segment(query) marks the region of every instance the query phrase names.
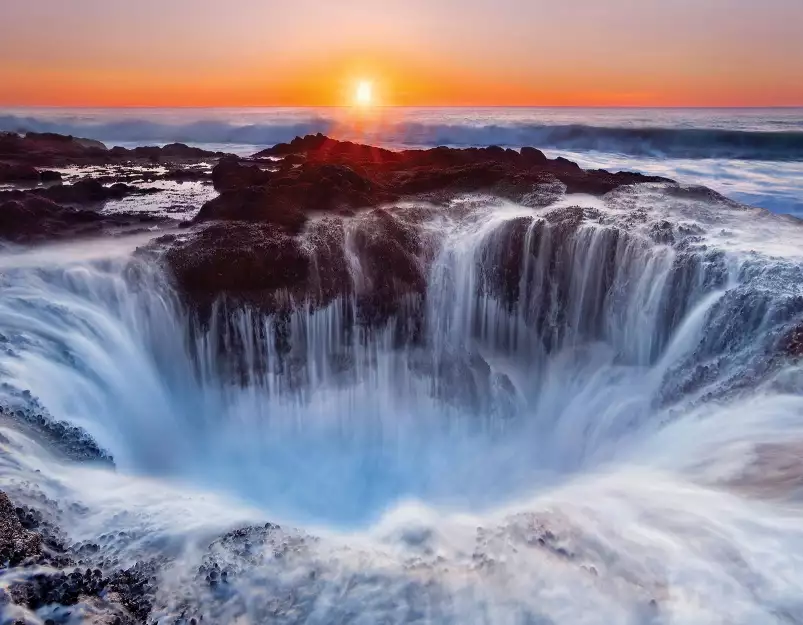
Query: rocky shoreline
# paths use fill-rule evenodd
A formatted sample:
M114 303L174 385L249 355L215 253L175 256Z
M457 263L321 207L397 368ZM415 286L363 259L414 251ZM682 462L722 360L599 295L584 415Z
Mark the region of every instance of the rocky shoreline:
M395 206L412 201L444 211L452 200L466 194L488 194L529 206L544 207L566 194L602 195L627 185L671 180L628 172L586 171L564 158L550 159L531 146L518 151L499 147L395 151L333 139L318 133L265 149L248 158L174 144L162 147L110 148L96 141L46 133L0 135L0 169L20 173L15 186L0 187L0 240L22 245L148 231L172 231L142 251L163 259L188 303L203 312L222 295L273 312L288 298L312 301L321 306L351 291L342 243L346 235L341 219L309 225L312 218L360 215L351 241L377 268L370 277L373 294L366 302L366 318L386 319L405 297L422 293L424 280L418 259L425 243L410 222L400 218ZM177 221L169 215L145 212L103 212L106 203L126 198L157 197L164 191L151 185L158 180L199 181L219 194L203 204L190 221ZM73 182L64 183L60 173L42 167L72 167Z
M599 340L605 296L628 281L616 277L618 252L634 241L645 246L671 246L677 253L667 274L665 335L656 336L653 347L660 352L690 307L690 283L703 277L707 291L723 286L727 272L721 254L702 245L701 230L649 217L629 195L632 186L648 183L682 201L699 199L722 211L735 206L711 190L683 188L666 179L625 172L586 171L566 159L550 159L534 147L517 151L500 148L411 150L398 152L311 135L272 147L245 158L179 145L128 150L70 137L33 135L0 137L0 243L22 246L147 231L154 237L137 252L140 259L160 263L193 321L206 325L218 313L220 364L228 381L248 383L248 376L262 373L238 364L237 346L225 340L246 340L227 329L234 312L270 313L271 326L254 322L254 339L274 347L281 367L302 369L292 352L289 317L302 306L314 311L335 303L351 309L343 317L370 330L395 321L393 344L416 344L421 338L429 270L436 246L425 226L444 216L459 222L478 197L490 196L534 209L534 215L516 215L494 230L474 260L478 292L488 293L511 312L520 304L523 289L533 288L524 273L528 253L544 266L534 305L523 316L546 352L559 348L568 330L584 340ZM43 496L32 483L10 485L0 497L0 623L27 624L25 611L36 611L47 622L71 622L71 614L83 622L114 624L155 622L160 618L154 602L170 563L168 555L123 562L116 559L114 541L137 541L137 536L98 536L96 541L72 544L60 529L69 526L60 504ZM304 549L307 538L269 523L208 537L187 591L222 602L237 571L214 555L220 549L245 566L263 566L250 547L264 545L276 560ZM480 405L492 386L497 397L516 398L511 379L494 371L483 358L466 350L437 362L412 360L440 400ZM115 461L81 430L55 420L24 390L13 407L0 405L0 423L22 432L33 432L66 459L112 466ZM164 193L164 182L196 181L214 194L184 221L156 212L108 212L108 204L129 198L144 201ZM568 273L583 223L600 225L594 254L587 254L599 283L584 298L584 316L571 329L563 322L571 292ZM572 194L618 199L624 207L614 220L596 208L557 201ZM687 385L667 390L667 405L710 372L691 363ZM768 338L790 356L800 357L800 331L784 336ZM189 598L186 610L172 605L173 623L201 623ZM777 359L755 364L755 379L763 378L777 366ZM539 546L560 558L569 557L538 533ZM351 366L344 354L326 354L332 368ZM303 584L315 586L314 570Z
M205 151L179 144L131 149L109 148L98 142L58 134L0 134L0 242L22 246L144 231L165 231L139 252L165 264L187 305L202 313L222 299L275 313L294 300L321 307L344 295L354 295L345 240L366 263L363 278L368 286L356 295L357 315L366 325L386 321L403 306L424 296L427 281L420 260L429 246L415 220L425 213L450 210L452 200L469 193L490 194L532 206L545 206L566 193L604 194L625 185L664 180L631 173L587 172L565 159L549 159L535 147L516 151L499 148L414 150L398 152L312 135L269 148L249 158ZM92 623L145 623L151 614L155 577L162 563L146 560L124 568L95 543L71 544L59 529L59 503L42 500L41 510L13 503L14 494L0 492L0 611L15 623L27 623L19 608L53 613L48 623L69 620L71 610L97 614ZM113 460L79 429L54 421L32 397L20 397L21 406L0 406L0 419L12 427L35 431L69 459L113 464ZM104 211L108 203L127 198L159 197L158 181L199 181L219 194L199 207L193 219L181 222L161 213ZM236 550L254 540L272 542L280 529L272 526L241 529L217 540ZM213 589L226 581L228 573L209 558L198 582ZM580 213L555 211L550 218L556 223L577 224ZM399 212L398 207L414 202L418 208ZM189 612L181 623L200 622Z

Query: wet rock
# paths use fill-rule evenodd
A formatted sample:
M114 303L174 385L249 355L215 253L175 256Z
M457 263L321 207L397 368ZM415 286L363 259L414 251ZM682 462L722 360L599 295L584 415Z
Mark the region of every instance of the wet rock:
M0 203L0 238L16 242L27 242L38 239L45 239L52 238L58 232L101 221L101 217L96 212L71 209L61 206L50 200L37 196L29 196L22 200L12 200Z
M157 188L134 186L119 182L106 186L96 179L84 178L72 184L58 184L26 190L14 190L0 192L0 202L10 200L18 200L23 201L33 198L41 198L60 204L71 205L100 204L109 200L119 199L132 195L147 195L162 192Z
M486 192L538 204L540 188L546 199L564 191L603 194L619 186L654 180L636 173L587 172L566 159L549 159L535 147L516 151L500 147L393 151L329 138L319 134L301 137L258 153L255 158L288 158L294 164L272 171L234 157L222 159L213 171L213 182L222 195L206 203L192 222L188 236L165 246L165 259L187 301L207 308L216 298L231 298L257 305L261 309L274 312L290 299L324 305L341 295L355 294L359 323L381 325L403 309L410 326L399 335L415 336L426 286L426 261L418 229L397 218L395 211L376 208L406 197L448 201L465 192ZM497 244L480 265L486 289L500 295L510 306L517 301L528 223L513 221L507 246ZM550 238L547 285L568 289L568 277L559 278L561 264L567 262L568 244L583 222L602 219L590 209L564 208L544 214L544 224L533 237L533 256L548 229ZM352 260L346 262L344 226L329 221L330 233L318 224L321 214L352 216L346 227ZM557 323L544 306L541 323ZM613 238L605 253L616 248ZM352 276L354 260L360 267Z
M794 359L800 359L803 355L803 325L796 325L787 332L781 339L779 343L779 351L784 354Z
M37 182L40 178L39 172L33 166L24 164L12 164L0 163L0 183L15 182Z
M318 305L325 305L337 297L351 292L352 285L349 264L346 254L346 232L345 221L337 217L327 217L311 221L303 236L305 246L311 253L311 271L309 279L308 298Z
M212 179L214 188L219 191L224 191L266 184L270 181L272 176L271 172L263 169L256 165L249 165L242 163L240 159L232 156L221 159L212 171Z
M549 159L545 155L543 152L535 148L525 146L520 151L521 159L524 164L531 166L542 166L547 164Z
M0 134L0 161L6 161L10 163L49 167L73 165L91 165L134 162L150 163L169 162L193 162L223 157L224 153L208 151L178 143L170 144L163 147L153 146L146 146L130 149L117 146L109 150L102 142L53 133L36 133L30 132L24 135L16 133L5 132Z
M152 225L168 222L165 218L141 213L105 215L92 210L85 210L59 204L38 194L25 194L16 199L4 200L0 192L0 240L27 244L51 240L93 235L146 225Z
M283 202L272 190L260 187L247 187L242 189L236 189L225 191L219 196L208 202L202 207L194 221L201 222L213 220L259 222L276 225L291 233L299 233L307 221L307 215L293 205Z
M18 566L26 561L34 561L42 554L42 540L41 536L24 528L13 505L6 494L0 490L0 564L4 567L13 567Z
M393 198L384 189L348 166L336 164L307 164L293 170L277 173L264 172L255 166L246 167L225 160L215 168L217 188L225 189L221 195L204 205L196 218L199 222L211 220L237 220L272 223L282 226L293 232L299 232L306 219L306 214L317 212L336 212L340 210L375 206ZM245 180L242 187L233 186L237 180Z
M660 244L671 245L675 243L674 229L673 224L665 220L663 220L652 225L650 229L650 236L655 242Z
M310 272L310 260L297 239L289 236L274 224L232 222L211 224L172 245L166 252L165 258L182 291L198 303L209 304L223 294L271 310L277 305L278 291L293 292L303 289Z
M531 217L519 217L506 222L492 234L484 245L479 261L479 272L482 291L495 295L512 310L519 300L522 273L525 261L525 239L535 220Z
M141 561L129 568L106 571L96 566L75 567L75 561L62 542L52 537L61 533L46 520L38 510L24 506L14 507L6 493L0 491L0 566L10 570L14 575L5 592L0 593L0 612L4 612L3 605L15 604L37 612L47 607L47 616L57 622L65 622L71 612L82 615L88 620L81 622L129 624L146 622L152 609L157 574L163 562ZM59 507L54 501L46 505ZM36 569L27 565L40 565Z
M39 172L40 181L43 183L59 182L62 181L63 177L61 173L56 171L48 170L44 170Z
M422 243L415 228L402 222L386 210L377 209L361 217L353 227L352 239L354 247L360 260L362 284L358 285L358 303L361 320L368 324L381 323L399 311L410 296L423 298L426 288L425 268L420 256Z
M409 150L397 152L369 146L335 140L320 134L298 137L288 144L279 144L254 156L299 156L305 164L320 163L347 165L391 194L410 195L434 193L455 193L484 190L502 192L505 196L526 194L550 179L557 179L566 186L567 192L602 195L620 186L645 182L665 181L667 179L626 172L612 173L602 170L585 172L576 164L562 157L551 160L536 148L526 147L519 152L498 147L458 149L439 147L427 150Z
M66 422L54 419L39 402L27 392L19 393L11 387L3 388L4 392L16 397L16 403L0 403L0 423L4 422L32 433L47 443L50 448L75 461L88 462L97 462L113 466L113 458L98 446L97 442L84 430Z
M101 142L53 133L41 133L29 132L23 136L16 133L0 133L0 159L9 160L35 165L48 165L98 161L108 155L108 150Z
M686 185L674 184L667 186L666 191L669 195L683 199L700 200L710 202L724 204L736 208L742 208L738 203L707 187L699 185Z
M48 183L57 182L62 180L62 173L50 170L44 170L40 171L31 165L27 164L10 164L0 162L0 183Z

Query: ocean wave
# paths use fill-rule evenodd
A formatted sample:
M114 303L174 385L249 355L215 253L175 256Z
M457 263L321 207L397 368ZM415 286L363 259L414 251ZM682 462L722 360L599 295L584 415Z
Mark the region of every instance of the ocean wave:
M396 146L426 146L441 145L464 146L497 145L516 147L527 145L548 149L607 152L634 156L658 156L695 159L714 158L778 161L803 161L803 131L793 130L786 132L754 131L714 128L685 128L602 126L580 124L506 123L448 123L405 121L360 125L359 130L334 118L319 116L251 123L217 119L164 122L144 118L104 119L85 117L52 118L0 114L0 130L54 132L87 137L107 142L140 143L165 143L177 141L193 144L230 144L266 146L289 140L298 135L321 132L340 138L349 138Z

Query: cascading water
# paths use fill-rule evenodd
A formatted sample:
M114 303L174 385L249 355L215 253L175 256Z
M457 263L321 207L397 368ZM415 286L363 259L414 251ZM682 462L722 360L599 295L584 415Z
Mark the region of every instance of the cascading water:
M798 492L803 480L803 398L798 364L781 352L786 335L803 320L803 256L776 243L799 234L797 223L721 202L670 194L656 186L610 194L604 201L571 197L539 210L473 198L415 223L430 244L420 261L427 271L426 297L396 315L421 315L421 331L405 333L398 317L370 327L360 323L357 300L368 285L344 217L352 288L327 305L304 304L273 316L221 303L208 324L197 324L156 263L130 255L139 240L11 253L0 257L0 368L4 413L0 485L27 502L39 493L62 504L60 523L73 541L93 540L122 563L163 556L153 619L195 612L214 622L516 623L803 622L803 524ZM80 427L114 458L117 469L69 462L62 447L43 440L31 410ZM197 570L212 557L234 573L225 590L198 582ZM296 524L309 531L261 529L266 521ZM215 540L224 531L254 523L236 539Z

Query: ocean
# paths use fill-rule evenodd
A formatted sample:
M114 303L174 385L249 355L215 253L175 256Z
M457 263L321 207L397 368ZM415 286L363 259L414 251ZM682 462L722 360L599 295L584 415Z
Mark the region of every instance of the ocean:
M761 210L668 183L621 186L601 197L557 191L543 204L464 194L442 204L408 199L373 210L313 214L296 236L251 223L169 225L100 237L0 248L0 485L22 519L80 565L78 574L41 565L4 568L0 577L0 622L118 623L116 601L145 610L138 622L226 624L570 625L803 624L803 221L782 213L803 214L803 110L378 109L98 110L31 109L2 112L0 129L62 132L130 146L178 141L242 153L316 131L393 146L531 144L589 166L647 171L709 186ZM111 212L179 205L187 220L216 192L208 182L157 181L164 193L129 197ZM202 296L219 296L208 309L183 288L170 252L192 264L214 259ZM36 591L40 605L10 605L18 582ZM273 272L302 276L282 291L259 280ZM327 301L322 285L335 283L338 291ZM236 281L216 281L219 268ZM389 318L374 318L377 302Z
M551 156L563 155L586 168L625 169L666 176L685 183L706 185L738 201L780 213L803 214L803 108L747 109L438 108L377 108L368 112L344 108L88 109L30 108L0 110L0 130L51 131L98 139L110 145L166 144L175 141L247 155L272 144L315 132L397 148L447 145L456 147L494 145L517 148L528 144L542 149Z

